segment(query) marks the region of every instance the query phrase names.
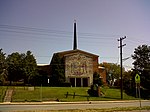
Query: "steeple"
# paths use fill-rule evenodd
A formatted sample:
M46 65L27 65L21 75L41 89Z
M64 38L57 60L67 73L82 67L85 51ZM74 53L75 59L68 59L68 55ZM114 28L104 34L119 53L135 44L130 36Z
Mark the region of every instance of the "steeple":
M76 28L76 19L74 22L74 39L73 46L73 50L76 50L77 48L77 41Z

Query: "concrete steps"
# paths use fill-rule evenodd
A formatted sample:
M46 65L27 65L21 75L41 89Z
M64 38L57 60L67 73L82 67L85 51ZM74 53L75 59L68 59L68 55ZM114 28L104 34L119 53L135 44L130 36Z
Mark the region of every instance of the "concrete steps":
M13 89L8 89L6 92L4 99L4 102L11 102L12 98L11 100L12 97L13 91Z

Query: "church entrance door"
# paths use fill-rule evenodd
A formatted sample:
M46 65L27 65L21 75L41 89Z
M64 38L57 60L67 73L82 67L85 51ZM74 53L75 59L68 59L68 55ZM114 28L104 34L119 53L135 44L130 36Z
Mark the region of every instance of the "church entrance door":
M76 78L76 87L81 87L81 78Z
M88 87L88 78L83 78L83 87Z
M72 87L75 87L75 78L70 78L70 82Z

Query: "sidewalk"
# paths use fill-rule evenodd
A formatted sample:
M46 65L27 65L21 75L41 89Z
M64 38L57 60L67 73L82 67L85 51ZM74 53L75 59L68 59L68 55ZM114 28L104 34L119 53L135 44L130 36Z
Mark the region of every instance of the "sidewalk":
M90 101L72 102L60 102L54 101L50 102L16 102L4 103L0 103L0 111L6 110L5 111L5 112L15 111L22 111L24 110L29 111L27 110L33 111L40 110L37 112L51 112L47 110L55 110L57 112L58 110L86 110L82 112L85 112L89 109L91 110L100 109L110 109L108 110L112 109L117 110L116 112L118 111L118 108L120 109L125 108L132 108L128 110L134 110L135 109L137 111L134 111L132 112L148 112L150 107L150 100L142 100L141 103L142 104L140 108L140 102L137 100L128 100L126 101ZM141 110L142 109L147 111L142 111ZM140 110L140 111L138 111L137 110L137 108ZM123 112L121 111L119 111L119 112ZM67 112L69 111L65 111Z
M140 102L140 100L118 100L116 101L86 101L72 102L65 102L51 101L47 101L43 102L45 101L41 102L4 102L0 103L0 105L9 105L7 104L14 105L45 105L50 104L48 105L53 104L92 104L107 103L123 103L136 102ZM141 102L149 102L150 104L150 100L141 100Z

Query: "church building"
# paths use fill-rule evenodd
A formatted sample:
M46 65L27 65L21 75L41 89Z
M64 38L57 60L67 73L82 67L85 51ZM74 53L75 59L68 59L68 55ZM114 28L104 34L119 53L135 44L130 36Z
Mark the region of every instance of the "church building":
M76 21L74 24L74 39L73 50L64 51L55 53L56 54L57 54L62 58L64 58L65 72L65 74L66 82L70 82L73 87L87 87L91 85L93 81L93 74L94 72L98 72L98 58L99 56L88 52L77 49L77 42L76 25ZM53 61L53 59L55 55L53 55L52 59ZM54 64L52 63L49 65L51 66Z
M79 49L77 49L77 41L76 26L76 22L74 22L74 34L73 49L71 50L65 51L54 53L52 59L50 63L49 70L50 71L49 74L52 75L53 67L54 63L55 64L53 60L57 58L55 57L58 56L64 61L60 64L64 65L64 70L65 80L66 82L71 84L72 87L89 87L93 82L93 76L94 72L96 72L100 74L102 74L98 72L102 71L99 69L98 62L98 58L99 56L95 54L90 53ZM103 82L106 82L104 79ZM106 74L102 75L105 76L105 75ZM102 76L101 78L103 78Z

